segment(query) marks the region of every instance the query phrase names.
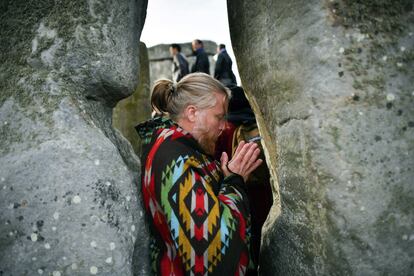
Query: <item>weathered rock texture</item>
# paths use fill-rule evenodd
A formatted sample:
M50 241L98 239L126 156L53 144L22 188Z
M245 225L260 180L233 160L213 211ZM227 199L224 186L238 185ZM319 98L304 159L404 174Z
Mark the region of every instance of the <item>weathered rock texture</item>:
M266 275L408 275L414 272L414 90L414 34L413 2L408 0L392 1L353 1L343 0L321 1L260 1L228 0L228 7L231 36L243 85L260 116L261 130L268 130L270 136L265 139L268 157L276 156L277 177L274 181L276 199L280 190L281 214L277 218L278 200L265 228L261 258L261 274Z
M145 228L142 222L142 212L138 199L137 186L139 175L139 163L129 143L111 127L112 108L117 101L131 94L138 83L139 38L146 14L147 1L39 1L1 1L0 9L0 133L0 275L133 275L133 266L136 274L143 275L148 270L144 256L133 262L134 242L141 255L145 256Z
M151 118L150 92L149 75L149 69L148 52L144 43L140 43L139 59L140 67L139 78L140 82L132 95L120 101L113 110L113 126L120 131L123 135L131 144L137 156L140 156L141 141L134 127L139 123Z
M163 78L172 79L172 58L169 51L169 44L161 44L148 48L148 53L150 65L150 80L151 86L158 79ZM214 41L203 40L204 48L209 57L210 67L210 75L213 75L215 66L215 61L213 58L216 53L217 43L213 42ZM195 56L193 56L191 45L191 42L180 44L181 48L181 52L186 56L189 63L189 70L195 61Z

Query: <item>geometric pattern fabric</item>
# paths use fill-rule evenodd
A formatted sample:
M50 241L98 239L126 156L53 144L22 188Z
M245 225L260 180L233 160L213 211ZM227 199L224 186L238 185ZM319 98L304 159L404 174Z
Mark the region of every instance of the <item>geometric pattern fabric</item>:
M149 124L153 128L148 128L148 123L141 128L141 137L143 132L148 143L143 145L142 192L147 217L149 221L152 239L151 248L151 255L154 273L158 275L245 275L249 260L248 248L249 238L249 214L247 198L243 181L240 176L222 177L219 164L211 157L204 152L192 136L168 120L161 118L154 118Z

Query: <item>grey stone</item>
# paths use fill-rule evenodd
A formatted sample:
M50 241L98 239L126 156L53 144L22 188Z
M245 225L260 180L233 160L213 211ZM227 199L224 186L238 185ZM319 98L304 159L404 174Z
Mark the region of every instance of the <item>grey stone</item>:
M119 130L122 134L131 144L137 156L141 156L141 140L134 127L139 123L151 118L150 92L149 67L148 54L147 49L145 44L141 42L140 45L140 55L139 59L140 65L140 69L139 76L140 82L135 91L131 96L120 101L113 110L113 126Z
M139 37L144 23L147 1L25 1L1 1L0 35L0 166L0 275L88 275L92 274L109 275L145 275L148 271L147 259L143 257L133 259L134 249L145 257L147 238L138 192L140 162L134 153L131 146L111 125L112 108L117 101L131 94L138 83L138 73Z
M265 145L267 157L275 170L273 177L275 203L263 231L260 271L262 275L410 275L414 269L414 243L410 238L414 228L414 103L414 75L413 56L414 46L413 2L407 1L260 1L228 0L228 10L232 42L243 85L257 114Z

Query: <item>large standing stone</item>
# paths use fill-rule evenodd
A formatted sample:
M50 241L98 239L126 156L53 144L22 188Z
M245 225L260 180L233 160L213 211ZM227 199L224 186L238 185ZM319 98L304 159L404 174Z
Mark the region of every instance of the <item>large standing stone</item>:
M137 186L139 177L139 162L130 145L111 125L112 108L117 101L131 94L137 85L139 37L144 23L147 1L45 1L1 0L0 35L0 179L0 275L133 275L133 266L137 275L147 273L145 228L142 219L142 210L138 200ZM133 261L134 242L142 257Z
M132 95L120 101L113 110L113 126L119 130L123 135L132 145L135 153L140 157L141 145L141 140L134 127L139 123L151 118L150 89L148 52L145 44L141 42L140 45L139 57L140 69L139 76L140 82Z
M268 152L268 157L276 156L277 176L274 180L275 192L280 188L281 216L270 215L265 228L261 256L261 274L266 275L410 275L414 270L414 87L414 34L413 2L409 0L389 1L350 1L346 0L314 1L228 0L231 37L243 85L260 117L261 129L269 131L270 135L265 141Z

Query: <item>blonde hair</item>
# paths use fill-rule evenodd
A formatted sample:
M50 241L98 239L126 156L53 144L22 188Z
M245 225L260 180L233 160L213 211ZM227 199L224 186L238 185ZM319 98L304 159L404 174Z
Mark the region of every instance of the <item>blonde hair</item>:
M219 93L225 95L227 102L231 96L231 91L218 81L205 73L193 73L188 75L187 75L175 84L171 80L165 79L161 79L156 81L152 89L151 96L151 104L153 109L158 113L169 116L172 120L177 121L180 117L185 109L189 105L193 105L201 109L204 109L214 107L216 103L216 98L214 93Z

